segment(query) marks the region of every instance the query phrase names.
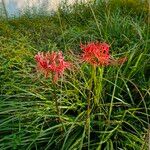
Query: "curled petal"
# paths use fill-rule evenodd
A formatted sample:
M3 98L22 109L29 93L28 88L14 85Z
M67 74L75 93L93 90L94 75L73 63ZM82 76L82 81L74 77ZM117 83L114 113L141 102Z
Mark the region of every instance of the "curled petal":
M120 58L117 60L118 64L122 64L126 62L127 61L127 57L124 57Z

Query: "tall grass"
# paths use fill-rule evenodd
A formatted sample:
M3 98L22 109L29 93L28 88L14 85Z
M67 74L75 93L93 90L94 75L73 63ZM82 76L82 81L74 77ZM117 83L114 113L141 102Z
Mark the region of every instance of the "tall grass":
M148 149L148 140L149 130L148 128L150 116L150 103L149 99L150 93L149 62L150 32L148 22L148 12L147 5L143 3L143 7L138 6L141 9L137 9L137 3L130 7L129 2L121 1L112 1L108 3L99 2L84 4L77 4L71 7L61 7L57 12L50 16L42 14L31 14L27 13L19 17L1 21L0 24L0 47L1 51L0 58L0 95L0 150L19 149L24 150L38 149L45 150L54 149L58 150L91 149L103 150L124 149L128 150L132 149L139 150L144 150ZM118 58L121 56L126 56L128 60L125 64L118 66L109 66L104 68L103 77L97 76L102 81L102 85L99 84L95 91L98 95L101 88L102 97L95 100L101 99L101 103L97 106L92 103L96 94L91 97L89 127L87 131L87 103L91 76L92 72L91 67L87 64L81 64L77 56L81 55L80 43L86 43L91 41L103 41L111 44L111 53L114 58ZM56 94L54 98L54 88L50 78L45 78L37 74L35 67L34 55L39 51L53 51L62 50L67 59L75 63L75 69L65 73L64 78L60 79L55 90ZM56 98L59 104L60 116L58 116L55 105ZM62 122L57 118L61 118Z

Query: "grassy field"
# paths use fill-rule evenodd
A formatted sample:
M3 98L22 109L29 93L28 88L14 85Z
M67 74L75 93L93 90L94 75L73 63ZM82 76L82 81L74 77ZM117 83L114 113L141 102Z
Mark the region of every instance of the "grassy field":
M0 100L0 150L82 150L148 150L148 136L150 132L149 122L150 118L150 80L149 76L150 68L150 31L148 21L148 5L137 0L117 0L111 0L109 3L99 2L84 4L78 4L68 7L64 5L56 12L52 16L48 15L44 12L32 13L28 12L17 18L5 19L1 19L0 24ZM38 52L58 51L62 50L66 60L72 62L74 65L73 69L65 71L63 78L60 78L56 84L53 83L51 77L47 78L39 74L36 70L36 63L34 57ZM90 42L107 42L110 46L110 51L112 58L116 60L125 56L127 60L124 64L98 67L94 70L90 64L81 62L82 49L80 48L80 44L86 44Z

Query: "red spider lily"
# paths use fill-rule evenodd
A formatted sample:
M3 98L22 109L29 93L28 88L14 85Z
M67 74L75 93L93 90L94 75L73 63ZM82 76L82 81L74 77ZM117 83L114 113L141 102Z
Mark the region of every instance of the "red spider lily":
M69 68L71 64L71 63L64 61L64 56L63 58L62 52L52 52L50 53L48 52L44 54L43 52L42 52L35 55L35 59L37 63L37 69L41 71L43 74L44 72L45 77L48 77L50 73L53 75L53 80L55 83L58 79L58 77L62 75L65 69Z
M126 57L120 58L116 60L112 59L111 55L109 53L109 48L110 46L106 43L100 43L96 42L98 43L91 42L91 43L86 44L88 45L82 45L81 43L81 48L83 51L82 58L84 61L89 63L95 66L105 66L110 65L123 64L127 59Z
M109 65L110 61L109 47L111 47L108 44L104 43L95 43L93 42L86 45L82 45L81 43L81 49L83 50L82 59L87 62L93 65L98 66L105 66Z

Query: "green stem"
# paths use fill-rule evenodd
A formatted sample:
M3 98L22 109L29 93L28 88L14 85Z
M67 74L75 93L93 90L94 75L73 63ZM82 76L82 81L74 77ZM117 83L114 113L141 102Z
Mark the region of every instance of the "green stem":
M103 83L103 74L104 68L102 67L98 67L97 70L97 82L95 84L95 97L94 95L96 104L95 105L99 112L101 114L102 114L102 109L103 109L102 105L103 101L102 97ZM101 115L100 115L99 115L97 119L100 120L101 120Z
M61 111L59 107L59 104L57 99L56 88L56 84L54 84L53 88L54 86L54 97L56 110L59 120L59 121L62 125L62 126L65 131L65 128L62 121L61 116Z
M99 106L100 103L101 105L102 97L102 88L103 72L104 69L102 68L104 67L98 68L100 70L97 70L96 66L92 66L91 71L91 77L90 81L89 90L87 101L87 113L86 126L88 137L88 149L90 149L90 122L91 106L91 101L95 102L93 103L95 106ZM101 106L100 108L100 113L101 111ZM98 76L97 74L98 72Z
M60 111L58 101L56 97L57 97L56 90L56 85L54 84L53 88L54 86L54 97L56 110L57 114L60 120Z
M86 126L88 138L88 150L90 149L90 119L91 107L91 103L92 97L94 93L94 86L96 85L94 85L96 82L96 67L94 66L92 66L91 77L90 81L89 90L87 101L87 111Z
M91 91L89 91L88 99L87 104L88 102L87 109L87 117L86 124L87 128L88 140L88 150L90 149L90 117L91 107L90 109L91 105L91 101L90 103L91 99Z
M102 97L103 83L103 76L104 68L102 67L100 68L99 69L99 79L97 89L97 96L99 97L96 97L100 100L98 102L101 106L102 102Z
M103 74L104 68L103 67L99 67L97 70L95 69L94 79L95 77L94 82L94 91L93 89L94 93L94 103L96 106L100 106L102 103L102 97L103 83L102 84L103 80Z

